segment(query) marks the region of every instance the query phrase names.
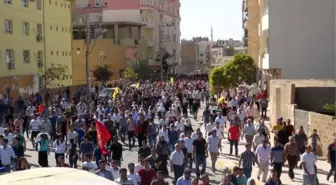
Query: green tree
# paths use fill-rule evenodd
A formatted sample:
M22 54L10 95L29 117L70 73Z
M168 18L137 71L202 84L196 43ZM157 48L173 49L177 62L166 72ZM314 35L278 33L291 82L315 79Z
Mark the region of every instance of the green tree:
M237 86L243 82L250 84L254 82L255 82L255 77L257 69L253 60L250 56L241 54L237 54L239 55L235 55L233 59L224 65L220 67L213 68L210 73L209 80L210 86L212 93L215 93L219 91L223 88L237 87Z
M147 60L139 60L139 61L132 63L130 67L132 68L137 76L137 78L142 79L148 79L150 77L151 73L151 71Z
M163 56L162 57L162 70L165 70L163 71L168 72L169 68L168 60L171 56L171 54L165 51ZM157 56L155 60L158 62L161 62L160 54L158 55Z
M111 77L112 77L113 73L110 69L111 66L106 64L101 66L99 65L95 66L95 68L91 71L93 76L94 77L96 81L103 82L101 83L106 84L107 80L108 82Z
M130 80L136 80L137 79L137 75L133 69L134 68L128 67L127 67L124 72L124 78Z
M42 76L45 82L45 87L52 84L50 83L56 79L58 79L65 75L68 68L68 66L66 65L56 64L51 63L50 65L43 74Z
M224 66L220 66L222 67L218 67L214 68L210 71L209 78L210 89L212 93L215 93L221 91L221 89L227 87L228 83L229 83L225 76L224 75Z
M250 56L243 54L236 54L232 60L224 65L224 75L230 83L231 86L235 87L242 83L242 82L246 82L248 84L254 83L256 79L256 76L257 68L254 61L251 56Z

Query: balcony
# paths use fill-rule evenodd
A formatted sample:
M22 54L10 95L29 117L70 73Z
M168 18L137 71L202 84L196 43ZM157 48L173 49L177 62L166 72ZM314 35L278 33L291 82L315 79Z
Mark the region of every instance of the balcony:
M248 46L248 38L247 37L243 37L242 41L243 39L243 46L246 47Z
M248 19L246 17L243 22L243 28L245 29L249 28L247 27L248 25Z

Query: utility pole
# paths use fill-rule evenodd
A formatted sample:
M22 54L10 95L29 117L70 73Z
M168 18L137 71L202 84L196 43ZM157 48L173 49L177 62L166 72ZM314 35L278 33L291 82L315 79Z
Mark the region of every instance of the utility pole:
M174 27L174 24L172 23L166 23L168 24L163 24L159 25L159 48L160 64L160 76L162 80L163 78L163 57L165 54L165 50L163 46L164 43L169 42L170 42L170 38L168 33L168 35L164 35L164 31L166 27L167 28Z

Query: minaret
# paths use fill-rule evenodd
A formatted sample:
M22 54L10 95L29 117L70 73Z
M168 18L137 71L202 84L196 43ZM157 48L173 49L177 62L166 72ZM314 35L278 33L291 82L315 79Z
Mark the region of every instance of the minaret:
M211 41L211 45L213 41L213 28L211 24L211 37L210 35Z

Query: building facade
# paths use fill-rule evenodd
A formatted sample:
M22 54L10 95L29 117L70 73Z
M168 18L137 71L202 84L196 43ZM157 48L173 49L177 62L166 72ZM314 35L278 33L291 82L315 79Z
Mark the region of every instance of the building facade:
M274 0L243 0L243 22L245 44L248 49L248 54L251 55L256 62L260 70L259 79L265 81L282 78L287 79L329 79L335 77L335 64L336 59L335 53L336 49L335 44L336 2L333 0L317 1L313 0L295 0L297 1L285 0L280 1Z
M1 87L6 89L6 91L14 91L22 93L38 92L40 87L49 87L51 88L61 86L71 85L70 77L71 79L71 5L69 1L65 0L51 0L47 1L37 0L33 1L27 0L18 1L10 0L5 0L0 2L0 21L4 22L0 26L0 31L4 33L0 35L0 41L4 44L0 44L0 78L3 78ZM51 83L46 85L41 77L50 64L61 64L67 66L67 75L61 76L56 79ZM22 77L26 77L31 80L22 81ZM13 79L18 82L13 84Z
M233 58L233 56L227 56L225 50L225 48L221 47L217 47L219 48L212 48L211 51L211 67L223 66L224 65L228 62L232 60Z
M89 20L92 22L114 23L112 22L126 22L141 23L147 25L141 29L141 39L146 40L151 43L152 48L153 48L147 57L150 64L159 66L159 62L154 60L160 53L159 46L173 56L170 59L172 64L180 62L180 52L181 48L180 41L180 11L179 13L180 4L179 0L126 0L128 1L112 0L107 1L99 0L76 0L76 2L73 9L74 15L73 19L74 23L83 23L85 20L84 14L85 12L89 14ZM85 9L89 5L94 8Z
M90 45L89 62L89 70L92 71L97 65L109 65L112 73L110 80L112 82L122 78L124 69L131 64L140 60L146 60L153 51L153 47L152 42L141 38L141 34L144 24L127 22L116 22L112 23L103 23L98 26L90 25L91 39L91 43L96 43ZM85 46L85 33L86 35L85 25L76 25L73 29L73 53L76 53L72 55L73 65L77 67L73 69L73 85L79 85L86 84L86 69ZM90 77L91 81L95 80Z

